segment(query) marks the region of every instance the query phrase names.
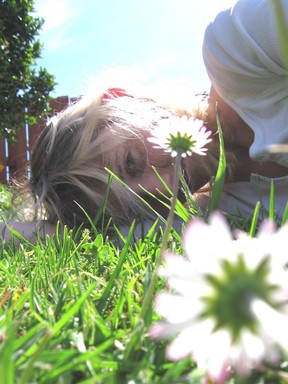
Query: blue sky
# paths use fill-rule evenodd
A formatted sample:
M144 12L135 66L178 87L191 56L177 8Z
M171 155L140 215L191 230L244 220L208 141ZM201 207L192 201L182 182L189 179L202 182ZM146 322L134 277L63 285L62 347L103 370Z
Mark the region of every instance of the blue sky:
M100 73L108 69L123 66L141 69L148 77L159 80L171 79L190 82L198 91L209 90L209 83L202 60L201 49L203 34L206 26L220 10L231 6L236 0L35 0L35 11L46 20L40 35L40 40L44 45L42 52L42 57L37 64L44 67L51 73L55 75L57 83L53 96L67 95L71 97L81 95L89 89L89 83Z

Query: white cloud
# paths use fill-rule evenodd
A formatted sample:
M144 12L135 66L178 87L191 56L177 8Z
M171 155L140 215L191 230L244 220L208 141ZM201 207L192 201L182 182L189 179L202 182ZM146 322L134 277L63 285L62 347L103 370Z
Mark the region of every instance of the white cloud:
M73 0L35 0L35 11L38 16L44 18L44 23L40 32L41 38L41 42L44 43L44 50L49 53L58 51L64 47L68 47L71 43L72 40L71 35L71 27L69 22L72 18L76 16L76 11L72 4Z
M45 22L42 28L42 30L44 33L58 28L63 26L68 20L72 18L74 14L73 9L71 5L71 0L36 0L35 5L35 9L37 14L45 19Z

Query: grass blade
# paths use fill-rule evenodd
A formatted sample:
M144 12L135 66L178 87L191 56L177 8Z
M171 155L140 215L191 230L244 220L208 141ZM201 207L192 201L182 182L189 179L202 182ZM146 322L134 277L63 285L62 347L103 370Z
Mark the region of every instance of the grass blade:
M120 273L125 260L126 260L127 255L133 234L135 226L135 222L133 222L130 228L126 241L122 250L120 254L118 262L116 267L111 277L106 286L106 287L98 304L97 309L100 314L102 313L106 305L109 296L110 296L111 292L116 280L118 277Z
M219 209L220 202L225 178L226 164L226 159L224 143L223 134L220 122L217 111L216 112L216 117L219 139L219 143L220 147L219 150L219 163L217 171L215 178L210 201L209 212Z
M271 182L270 191L269 212L269 218L272 222L274 220L275 216L275 193L274 182L272 178Z
M254 237L256 232L258 219L261 203L259 202L258 201L255 207L253 216L251 224L249 233L250 237Z

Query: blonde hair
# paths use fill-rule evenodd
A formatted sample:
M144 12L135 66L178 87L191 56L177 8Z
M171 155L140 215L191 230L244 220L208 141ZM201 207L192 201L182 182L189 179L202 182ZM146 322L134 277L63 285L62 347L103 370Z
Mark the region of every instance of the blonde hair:
M109 175L102 165L103 156L117 146L132 137L141 137L142 132L148 130L160 120L170 114L165 108L157 106L155 102L146 100L140 100L134 97L125 97L109 100L102 104L99 95L93 99L85 97L56 116L45 127L36 144L31 157L31 177L29 183L32 193L36 200L36 207L44 207L49 221L54 223L58 221L71 227L88 223L87 215L93 220L105 199L105 194L109 194L105 209L106 217L112 217L116 224L128 224L133 219L139 219L140 215L151 218L152 212L132 192L113 179L108 192L107 188ZM115 132L115 140L104 140L110 131Z
M132 219L149 218L153 217L153 213L133 192L114 180L112 180L108 191L109 175L103 166L103 156L120 144L134 137L142 137L143 133L158 125L163 118L168 118L176 112L173 107L158 103L151 99L136 97L132 92L130 96L115 97L111 96L103 103L101 94L91 97L84 97L50 120L40 136L31 156L31 177L29 183L30 189L36 201L36 208L44 208L49 222L54 223L58 221L71 227L90 224L87 216L94 220L100 207L105 203L105 216L107 220L111 217L114 223L123 225L131 223ZM201 156L195 155L195 181L193 174L191 178L193 189L203 186L214 172L218 163L218 143L210 145L214 148L204 160ZM115 140L105 140L107 135L115 132ZM195 114L195 110L187 111L187 109L178 113ZM204 118L202 113L197 104L198 117Z

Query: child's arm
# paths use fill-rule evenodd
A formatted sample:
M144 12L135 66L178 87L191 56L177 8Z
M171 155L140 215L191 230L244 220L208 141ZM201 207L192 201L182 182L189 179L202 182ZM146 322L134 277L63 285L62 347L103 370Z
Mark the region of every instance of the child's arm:
M55 233L56 226L52 224L50 224L44 221L30 222L23 222L9 221L8 223L0 222L0 240L4 240L5 243L8 243L13 236L10 230L10 228L16 231L27 240L30 242L35 242L38 237L45 239L46 235L53 236ZM19 243L18 239L14 235L15 244Z

